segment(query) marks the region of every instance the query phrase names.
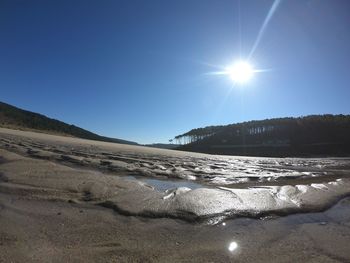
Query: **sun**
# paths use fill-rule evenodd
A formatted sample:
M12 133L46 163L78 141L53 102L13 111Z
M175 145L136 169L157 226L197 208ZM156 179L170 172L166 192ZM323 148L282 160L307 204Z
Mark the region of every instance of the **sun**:
M252 65L245 61L237 61L237 62L230 66L225 69L225 74L227 74L235 83L239 83L242 84L248 82L253 76L255 71L254 70Z

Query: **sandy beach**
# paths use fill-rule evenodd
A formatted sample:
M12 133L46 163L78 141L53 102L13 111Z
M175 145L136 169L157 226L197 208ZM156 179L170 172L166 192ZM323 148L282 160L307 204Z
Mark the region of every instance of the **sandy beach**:
M303 159L299 158L265 158L218 156L99 142L39 133L0 129L0 262L349 262L350 222L349 180L350 160L346 158Z

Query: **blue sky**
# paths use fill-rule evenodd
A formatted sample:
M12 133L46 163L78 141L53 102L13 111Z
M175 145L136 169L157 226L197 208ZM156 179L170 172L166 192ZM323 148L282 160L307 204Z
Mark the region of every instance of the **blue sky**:
M259 69L271 69L267 72L256 74L252 80L240 87L234 86L228 77L207 74L219 70L211 65L226 66L250 52L262 24L272 4L272 0L194 0L158 0L49 1L1 0L0 8L0 101L33 111L73 124L103 135L137 141L141 143L164 142L193 128L267 118L330 113L350 114L350 76L349 72L350 64L350 3L346 0L283 0L271 20L251 60L252 64Z

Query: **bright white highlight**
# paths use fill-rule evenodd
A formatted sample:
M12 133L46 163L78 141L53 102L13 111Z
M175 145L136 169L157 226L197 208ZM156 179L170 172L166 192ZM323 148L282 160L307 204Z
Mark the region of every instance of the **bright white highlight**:
M247 62L243 61L239 61L234 64L233 65L226 68L225 73L226 74L235 82L238 83L244 83L248 81L253 77L254 71L253 67Z
M231 252L235 251L238 247L238 246L237 242L231 242L228 247L228 250Z

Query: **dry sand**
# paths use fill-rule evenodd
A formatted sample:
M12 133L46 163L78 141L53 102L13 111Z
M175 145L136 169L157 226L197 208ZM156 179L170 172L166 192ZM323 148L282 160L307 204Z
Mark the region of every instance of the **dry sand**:
M337 203L340 198L347 196L347 187L349 159L285 159L224 157L97 142L35 133L0 129L0 262L350 262L350 201L346 198ZM222 179L237 171L237 166L248 170L261 169L254 174L262 174L258 180L260 184L268 184L267 171L272 170L284 178L273 182L274 188L261 188L277 192L264 208L280 205L286 213L305 212L305 205L317 197L323 197L312 208L323 212L301 213L280 217L273 215L282 210L270 210L271 213L246 213L251 217L255 215L260 218L239 217L234 219L226 219L240 214L245 209L234 211L239 205L234 200L245 197L240 193L257 184L257 180L238 182L239 189L227 189L234 181L217 180L209 176L214 173ZM141 180L145 176L196 179L199 188L192 190L184 188L166 192L158 191ZM283 198L290 200L301 202L292 210L286 208ZM296 194L293 189L301 183L310 195ZM290 186L286 194L281 196L281 190L288 180ZM233 250L229 250L231 242L236 242ZM130 179L129 174L140 180ZM226 190L216 188L223 185ZM204 172L208 177L200 177ZM195 172L199 166L200 172ZM259 203L249 201L254 205Z

